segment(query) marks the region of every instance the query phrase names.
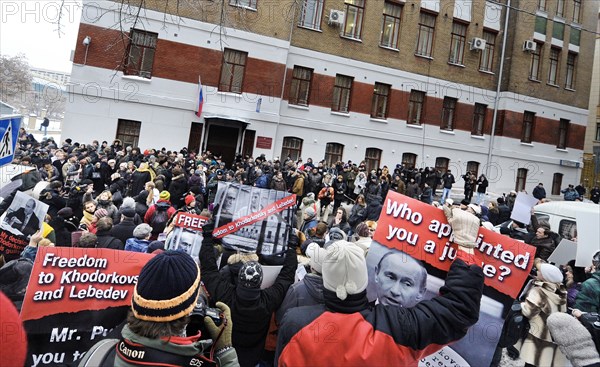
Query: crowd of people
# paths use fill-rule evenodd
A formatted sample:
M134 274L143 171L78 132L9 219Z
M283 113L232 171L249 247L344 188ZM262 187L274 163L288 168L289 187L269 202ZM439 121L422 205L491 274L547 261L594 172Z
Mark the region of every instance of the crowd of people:
M211 152L174 151L126 146L120 141L84 144L67 139L60 145L49 138L40 144L21 132L13 163L31 167L17 191L27 191L42 181L45 185L38 199L49 206L41 231L29 233L29 244L20 256L33 261L40 246L67 246L158 253L141 271L127 324L123 328L121 341L153 348L160 360L180 365L194 355L203 355L211 348L185 333L199 294L204 294L209 303L219 309L226 321L219 325L207 318L205 327L216 348L213 361L222 366L321 365L337 360L342 349L347 365L409 365L462 337L477 320L483 285L483 270L473 263L473 249L480 226L490 229L509 220L517 192L490 201L484 200L488 184L487 177L469 172L463 175L465 199L456 203L449 197L456 179L450 170L442 174L434 168L385 167L369 171L365 163L339 162L330 167L323 161L269 160L265 157L238 157L230 164ZM281 271L272 286L261 290L263 264L273 259L225 250L213 236L214 221L204 225L198 265L191 257L175 251L165 251L164 233L169 232L176 212L187 212L211 217L219 182L232 182L297 194L298 220L290 236ZM441 208L453 228L459 255L452 265L439 296L429 301L421 301L424 285L416 281L411 295L389 296L398 283L387 278L396 269L391 258L382 258L375 270L382 287L380 302L370 303L366 297L367 268L366 259L386 193L391 190ZM547 222L533 218L530 226L514 221L509 226L500 228L501 233L536 246L536 282L523 298L524 315L533 323L544 322L551 313L566 311L566 306L575 308L574 315L600 311L600 255L595 255L593 268L587 273L573 263L552 265L547 260L561 240ZM520 350L522 358L530 365L544 366L558 354L555 344L551 358L537 355L553 345L531 350L533 344L553 343L548 333L532 327ZM313 325L334 325L335 347L328 348L326 341L311 334ZM117 352L111 365L124 366L144 365L148 360L133 361ZM297 284L294 280L299 260L309 273ZM541 183L532 194L542 202L547 199ZM14 193L0 203L0 215L12 204ZM98 365L89 352L81 365ZM435 201L438 186L443 187L440 201ZM11 299L17 304L22 292ZM415 265L414 274L425 270ZM169 307L158 306L169 299Z

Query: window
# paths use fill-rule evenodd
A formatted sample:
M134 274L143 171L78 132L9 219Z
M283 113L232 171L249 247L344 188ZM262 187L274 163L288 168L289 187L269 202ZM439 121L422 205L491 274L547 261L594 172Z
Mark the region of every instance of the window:
M480 166L479 162L475 161L468 161L467 164L466 170L476 176L478 176L479 164Z
M128 55L124 71L124 75L132 75L150 79L152 75L153 62L157 43L158 35L157 33L148 32L135 29L131 29L130 34L130 42L128 48Z
M117 131L115 139L121 140L124 146L128 146L137 147L139 142L139 138L141 126L141 121L136 121L120 119L118 121Z
M377 148L367 148L365 154L365 158L366 168L368 172L378 169L380 165L382 150Z
M519 192L525 189L527 177L527 174L528 170L524 168L519 168L517 171L517 176L516 180L515 191Z
M411 90L410 99L409 97L408 116L407 123L412 124L421 125L422 121L423 107L426 93L421 91L415 90Z
M361 39L362 26L364 11L364 0L345 0L346 8L346 14L343 35L345 37L357 39Z
M581 9L581 0L573 0L573 14L572 21L576 23L580 23Z
M552 37L559 40L563 40L564 38L564 32L565 24L560 22L553 22L553 30Z
M483 32L483 37L486 41L485 49L481 52L479 69L480 71L493 72L493 63L495 47L495 43L496 33L486 31Z
M420 17L418 29L418 33L417 46L415 53L416 55L428 57L432 57L432 48L434 36L435 25L436 17L433 15L425 12L421 12Z
M561 237L565 239L572 240L576 235L576 222L571 220L564 219L559 222L559 226L558 233Z
M556 48L551 48L550 53L550 62L548 78L548 84L555 85L557 85L558 74L559 70L559 64L560 50Z
M281 156L282 161L290 157L291 160L296 161L300 159L301 155L303 140L299 138L291 137L284 137L283 142Z
M557 0L556 3L557 3L556 16L560 17L564 17L565 5L565 1L563 0Z
M352 87L353 79L352 77L343 75L337 74L333 91L333 100L331 109L334 111L346 113L349 112L349 105Z
M242 93L242 87L247 56L246 52L229 49L225 49L223 55L223 60L219 87L219 91L237 93Z
M535 23L535 27L534 29L536 33L544 34L545 35L546 34L547 24L547 18L545 17L540 16L536 16Z
M442 118L441 129L446 130L453 130L454 126L455 114L457 99L449 97L444 97L443 103Z
M570 30L570 44L572 44L578 46L580 45L581 29L573 27L571 27Z
M383 18L383 22L381 34L380 46L388 47L396 49L398 46L398 40L401 17L402 7L397 3L390 1L385 1L384 5Z
M416 165L416 163L417 155L412 153L403 153L402 158L402 166L408 169L414 169Z
M575 89L576 64L577 58L577 54L570 52L569 51L567 58L566 75L565 88L571 89Z
M546 0L538 0L538 10L542 11L546 11Z
M521 142L526 143L531 143L532 141L533 132L535 120L535 113L527 111L525 111L524 114L523 118L523 122Z
M372 101L371 116L373 118L387 119L389 101L389 97L391 86L387 84L379 83L375 83Z
M482 104L478 103L475 103L472 129L471 134L473 135L482 136L484 131L484 127L487 110L487 105Z
M449 59L449 63L463 65L463 60L464 52L466 41L467 25L454 21L453 24L451 36L451 42Z
M554 195L558 195L562 194L560 192L562 185L563 174L561 173L554 173L553 176L552 189L551 194Z
M324 0L305 0L303 4L302 10L300 18L299 26L312 29L320 30L321 21L323 10L323 4Z
M289 101L290 104L305 106L308 106L309 102L310 87L311 83L313 70L308 68L298 66L294 66L293 74L290 88Z
M570 121L565 119L560 119L559 126L558 138L557 147L559 149L566 149L569 129Z
M541 73L541 64L542 50L543 44L539 43L536 43L536 50L531 52L531 59L529 79L537 81L540 81Z
M440 172L441 175L445 174L447 172L449 165L449 158L443 157L437 157L435 163L435 169Z
M229 3L231 5L241 7L248 8L256 10L257 4L257 0L230 0Z
M337 143L326 143L325 157L326 165L330 167L334 167L337 162L341 162L343 155L344 145Z

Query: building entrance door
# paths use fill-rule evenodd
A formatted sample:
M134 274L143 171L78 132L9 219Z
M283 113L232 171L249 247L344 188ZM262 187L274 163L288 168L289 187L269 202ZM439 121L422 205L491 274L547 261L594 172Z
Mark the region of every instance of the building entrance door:
M239 137L238 136L240 129L236 127L230 127L211 124L208 129L208 135L206 143L206 149L215 155L222 157L222 161L225 162L227 166L230 166L234 160L238 144Z
M188 145L187 147L189 151L194 151L198 153L202 153L200 151L200 147L202 135L203 125L200 123L195 123L194 121L191 125L190 133L189 138Z

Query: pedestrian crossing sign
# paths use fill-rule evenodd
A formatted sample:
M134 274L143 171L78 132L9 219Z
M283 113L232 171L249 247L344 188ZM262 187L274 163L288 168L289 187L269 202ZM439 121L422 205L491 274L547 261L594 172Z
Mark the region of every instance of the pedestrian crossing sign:
M21 124L22 116L4 116L0 118L0 167L12 162L18 137L18 132Z

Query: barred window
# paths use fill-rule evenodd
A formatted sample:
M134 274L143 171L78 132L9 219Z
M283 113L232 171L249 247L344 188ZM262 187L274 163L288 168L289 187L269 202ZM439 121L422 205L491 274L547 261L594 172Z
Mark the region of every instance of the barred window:
M423 107L426 93L421 91L415 90L411 90L409 101L407 123L412 124L421 125L422 123Z
M284 137L282 147L281 157L282 161L290 157L291 160L296 161L300 159L302 150L303 140L299 138L293 137Z
M219 88L219 91L238 93L242 93L242 88L246 63L247 57L247 53L245 52L229 49L224 49Z
M375 83L372 101L371 117L375 118L386 119L387 117L389 102L389 97L391 89L391 85L380 83Z
M495 45L496 33L488 31L483 31L483 38L486 42L485 49L481 52L479 69L480 71L493 72L493 63L494 59Z
M570 121L565 119L560 119L559 125L559 129L557 147L559 149L566 149L567 145L568 133L569 131Z
M329 167L333 167L338 162L342 161L344 146L343 144L335 143L326 143L325 157L326 165Z
M124 75L133 75L145 78L150 79L152 75L153 63L158 37L158 33L143 31L135 29L131 29L130 34L130 42L128 46L128 55L124 70Z
M446 130L452 131L454 129L454 125L456 105L458 100L456 98L448 97L444 97L443 103L442 118L441 129Z
M229 4L235 6L248 8L253 9L257 9L257 0L230 0Z
M569 89L575 89L576 66L577 58L577 54L570 52L569 52L567 57L566 74L565 87Z
M484 132L484 127L487 110L487 105L482 104L478 103L475 103L473 118L473 122L471 134L478 136L482 136Z
M365 154L365 160L367 172L368 171L379 169L381 160L382 150L377 148L367 148Z
M463 60L464 52L466 41L467 25L459 22L454 21L452 27L449 63L463 65Z
M531 52L531 58L529 78L532 80L540 81L541 77L541 66L542 50L543 44L536 42L536 50Z
M294 66L293 74L290 88L289 99L289 103L291 104L303 106L308 106L309 102L310 89L313 71L312 69L307 68L298 66Z
M337 74L333 91L332 111L341 112L345 113L349 112L349 106L351 93L352 89L353 79L352 77L339 74Z
M559 68L560 50L556 48L551 48L550 53L550 58L549 56L550 61L548 77L548 84L555 85L557 85L558 76L559 72Z
M524 113L523 120L522 133L521 142L526 143L531 143L532 141L534 127L535 121L535 113L533 112L525 111Z

